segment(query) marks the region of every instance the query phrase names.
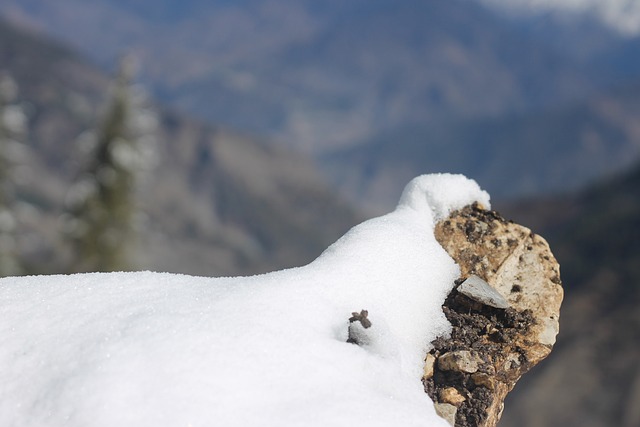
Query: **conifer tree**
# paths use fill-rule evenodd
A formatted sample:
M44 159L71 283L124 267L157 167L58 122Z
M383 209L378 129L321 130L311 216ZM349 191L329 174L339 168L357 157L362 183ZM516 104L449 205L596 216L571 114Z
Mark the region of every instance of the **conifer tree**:
M81 142L91 145L89 163L85 174L71 190L70 201L71 226L67 227L75 249L75 265L73 269L77 271L121 271L136 269L136 257L137 235L136 218L138 210L136 190L140 173L148 165L153 141L152 133L155 127L155 116L143 107L141 97L132 84L133 70L133 57L124 57L113 83L109 102L100 127Z
M16 103L17 91L17 86L13 79L7 74L1 74L0 79L0 276L18 275L24 272L17 253L16 234L17 230L16 199L16 169L18 165L23 146L19 139L26 134L26 118L20 106Z

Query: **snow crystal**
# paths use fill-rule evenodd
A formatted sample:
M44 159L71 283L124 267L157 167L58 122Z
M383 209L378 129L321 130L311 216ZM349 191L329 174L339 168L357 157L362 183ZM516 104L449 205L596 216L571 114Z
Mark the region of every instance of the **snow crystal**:
M0 280L0 337L0 424L4 426L192 426L207 425L234 426L390 426L447 426L446 422L438 417L420 382L423 360L432 340L450 329L440 307L460 271L433 236L434 222L450 211L476 201L488 205L488 196L474 182L459 175L424 175L409 183L395 211L356 226L307 266L252 277L208 278L149 272L8 278ZM372 325L357 332L366 339L362 346L347 343L350 313L366 309Z

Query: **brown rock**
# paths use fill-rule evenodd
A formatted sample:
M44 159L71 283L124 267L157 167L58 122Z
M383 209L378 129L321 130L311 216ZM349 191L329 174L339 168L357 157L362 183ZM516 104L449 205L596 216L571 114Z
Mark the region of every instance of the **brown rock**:
M423 379L427 379L432 377L434 372L434 367L436 359L434 358L436 357L431 354L427 354L425 361L423 377Z
M490 390L494 390L495 386L495 382L494 377L485 373L477 372L473 374L472 373L471 378L475 385L479 387L484 387Z
M558 331L559 311L563 296L558 264L544 239L524 227L505 220L498 214L475 205L452 213L447 219L438 223L435 232L437 240L461 267L460 283L474 274L507 299L508 307L504 309L485 303L473 293L470 298L454 289L445 302L443 310L453 327L451 337L438 337L430 354L436 359L433 375L423 379L426 391L437 404L451 404L453 389L465 399L457 404L454 426L494 427L502 414L504 398L523 374L550 353Z
M441 390L439 394L439 401L443 403L448 403L453 405L457 407L466 400L464 396L454 387L448 387Z
M462 351L456 351L443 354L438 358L438 366L441 370L448 371L456 371L468 373L473 373L477 371L482 360L473 352L464 350Z

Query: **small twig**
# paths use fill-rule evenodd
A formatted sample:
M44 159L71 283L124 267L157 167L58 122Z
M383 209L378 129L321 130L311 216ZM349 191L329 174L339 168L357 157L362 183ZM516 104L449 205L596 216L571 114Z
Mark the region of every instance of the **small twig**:
M352 343L358 345L362 345L367 343L369 339L363 331L363 329L369 329L372 325L371 321L368 318L368 311L363 309L360 313L356 312L352 312L352 316L349 320L348 337L347 342ZM360 322L362 328L355 326L356 322Z
M368 318L368 311L363 309L360 313L354 312L352 312L352 316L349 320L350 323L355 323L353 322L359 321L365 329L366 329L372 326L371 322Z

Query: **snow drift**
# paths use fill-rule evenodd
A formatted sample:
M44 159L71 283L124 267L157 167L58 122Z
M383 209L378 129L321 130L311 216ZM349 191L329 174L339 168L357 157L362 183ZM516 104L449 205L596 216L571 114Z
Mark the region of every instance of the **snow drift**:
M257 276L232 278L207 278L151 272L5 278L0 281L0 424L4 426L350 426L447 426L437 415L420 382L423 360L432 340L450 328L440 308L459 273L458 267L432 236L435 222L447 216L449 212L476 201L488 207L490 198L475 182L457 174L419 176L408 184L395 211L356 226L307 266ZM373 326L363 331L368 335L367 344L360 346L346 342L350 314L366 308Z

